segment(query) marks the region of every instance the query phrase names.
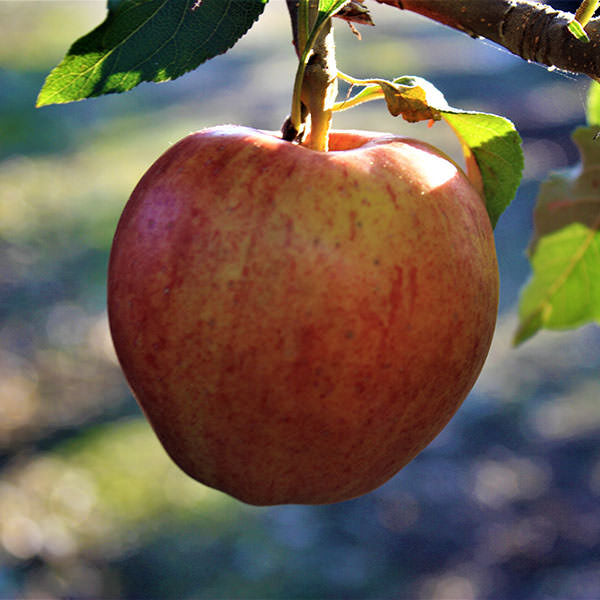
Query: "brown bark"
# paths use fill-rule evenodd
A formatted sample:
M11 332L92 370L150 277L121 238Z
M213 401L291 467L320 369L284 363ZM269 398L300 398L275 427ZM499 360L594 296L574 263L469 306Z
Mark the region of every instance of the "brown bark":
M571 72L585 74L596 79L600 78L600 18L591 19L585 30L590 39L589 44L578 40L567 30L567 24L574 18L572 14L555 10L547 5L529 0L376 0L381 3L420 14L443 24L464 32L473 37L484 37L502 46L524 59Z

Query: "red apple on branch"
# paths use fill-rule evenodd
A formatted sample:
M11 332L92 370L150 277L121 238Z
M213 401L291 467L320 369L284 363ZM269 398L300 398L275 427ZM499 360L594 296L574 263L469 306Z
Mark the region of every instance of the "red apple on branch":
M330 152L318 152L253 129L232 126L214 128L191 134L170 148L146 173L131 196L118 225L110 260L108 287L109 318L116 351L133 392L170 456L189 476L251 504L330 503L356 497L378 487L416 456L445 426L473 386L489 349L497 314L498 274L492 229L482 200L460 169L437 150L419 141L363 132L330 132Z

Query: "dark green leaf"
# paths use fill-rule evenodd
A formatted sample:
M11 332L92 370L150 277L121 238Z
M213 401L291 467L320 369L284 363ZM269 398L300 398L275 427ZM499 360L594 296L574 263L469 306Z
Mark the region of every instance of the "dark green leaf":
M177 78L209 59L228 50L252 25L263 12L266 0L147 0L109 0L109 10L106 20L98 27L75 43L61 63L50 73L38 97L37 106L68 102L109 93L126 91L145 81L161 82Z
M119 5L129 1L130 0L107 0L107 7L109 11L113 11L116 10Z

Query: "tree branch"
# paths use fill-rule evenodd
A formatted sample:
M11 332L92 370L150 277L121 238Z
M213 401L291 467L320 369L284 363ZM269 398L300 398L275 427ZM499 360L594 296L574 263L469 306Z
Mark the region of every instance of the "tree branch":
M587 43L576 39L567 29L567 25L573 18L572 14L556 10L545 4L527 0L376 0L381 3L420 14L443 24L464 32L473 37L484 37L504 47L514 54L524 59L571 72L584 74L600 80L600 18L592 19L584 28L591 41Z

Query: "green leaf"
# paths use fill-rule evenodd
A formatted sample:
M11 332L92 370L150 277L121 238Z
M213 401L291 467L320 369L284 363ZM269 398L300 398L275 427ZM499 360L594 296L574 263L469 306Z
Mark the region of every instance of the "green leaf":
M590 39L580 23L576 20L569 21L568 28L569 32L577 39L583 42L588 43L590 42Z
M600 236L597 226L594 230L580 223L573 223L563 229L544 237L540 242L532 261L534 276L522 294L520 305L520 324L514 339L515 343L519 344L534 335L540 328L555 329L565 329L574 328L592 321L600 322L600 263L598 259L600 252Z
M586 113L587 124L591 126L600 126L600 83L596 81L592 81L589 88L587 100Z
M49 75L38 97L37 106L75 101L104 94L127 91L144 81L162 82L174 79L197 67L203 62L228 50L243 36L262 13L267 0L154 0L109 0L108 18L98 27L74 43L63 60Z
M520 323L514 339L516 344L521 343L543 328L552 329L570 329L592 321L600 322L600 142L594 138L599 131L599 127L581 127L574 132L573 139L581 152L581 163L577 168L553 174L541 187L535 211L535 234L530 246L530 253L533 275L522 293L519 307Z
M441 113L443 118L452 128L461 141L466 162L468 175L474 185L482 190L490 220L494 228L502 213L514 198L521 180L524 163L520 137L513 124L507 119L496 115L472 112L460 112L452 109Z

